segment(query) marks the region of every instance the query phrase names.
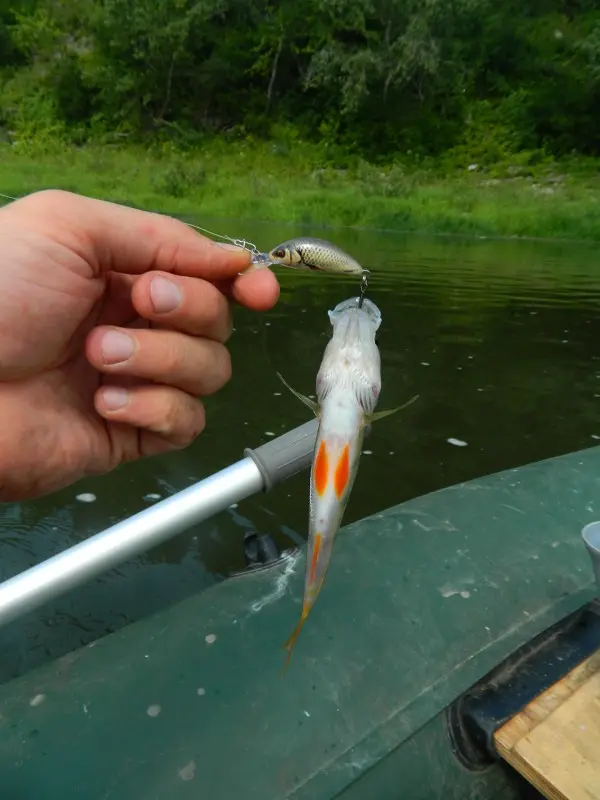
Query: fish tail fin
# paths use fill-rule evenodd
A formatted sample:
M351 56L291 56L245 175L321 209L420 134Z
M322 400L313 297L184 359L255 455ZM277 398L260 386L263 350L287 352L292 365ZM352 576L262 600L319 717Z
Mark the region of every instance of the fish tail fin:
M308 611L303 609L301 617L296 627L293 632L286 641L282 647L287 651L287 657L283 669L283 673L285 673L289 665L295 644L305 621L308 615Z
M415 396L405 403L400 406L396 407L392 409L384 410L371 414L366 417L368 424L372 424L372 423L388 416L409 406L419 398L419 395L415 395Z

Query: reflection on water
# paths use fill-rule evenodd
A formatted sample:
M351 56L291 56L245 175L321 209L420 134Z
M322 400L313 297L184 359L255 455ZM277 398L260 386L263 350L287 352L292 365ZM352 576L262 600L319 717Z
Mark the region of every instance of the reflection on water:
M383 380L380 409L399 405L418 392L420 399L410 407L373 425L345 521L349 522L405 500L463 480L596 444L600 436L600 351L597 345L600 286L594 249L584 245L403 236L372 232L291 230L283 227L193 220L215 230L250 239L265 250L294 233L323 235L341 245L372 271L368 294L382 310L383 322L379 332ZM207 401L208 429L189 450L121 468L117 473L92 480L33 503L6 506L2 509L0 576L6 578L240 458L245 446L255 446L308 419L308 410L277 380L277 370L300 392L314 394L315 377L330 330L326 311L358 290L357 279L280 271L281 301L273 311L261 316L239 309L231 347L235 375L224 391ZM0 681L201 590L244 566L242 540L246 530L271 534L282 548L302 542L306 533L308 475L304 474L279 487L273 494L254 497L0 631ZM82 493L94 493L95 503L76 499Z

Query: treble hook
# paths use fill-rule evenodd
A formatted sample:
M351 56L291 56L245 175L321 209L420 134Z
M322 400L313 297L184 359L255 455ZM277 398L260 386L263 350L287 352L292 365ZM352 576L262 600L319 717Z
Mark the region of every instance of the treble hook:
M362 308L362 307L368 286L368 279L370 275L370 270L364 269L361 277L360 290L360 297L358 303L358 308Z

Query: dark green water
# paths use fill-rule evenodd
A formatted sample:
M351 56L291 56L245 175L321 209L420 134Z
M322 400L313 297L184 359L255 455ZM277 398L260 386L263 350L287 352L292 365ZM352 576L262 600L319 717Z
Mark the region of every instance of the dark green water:
M399 405L418 392L421 399L407 409L373 425L345 521L349 522L408 499L460 481L596 444L600 438L600 271L593 247L551 243L431 238L351 231L320 232L287 227L195 221L220 232L251 238L264 249L296 233L313 233L334 240L374 271L368 294L382 310L383 322L379 335L384 383L379 409ZM316 374L330 330L327 310L357 291L357 280L280 271L281 299L275 310L261 316L239 309L231 347L235 375L228 387L207 402L208 429L187 451L131 465L103 478L90 480L38 502L2 507L0 577L6 578L154 502L147 494L169 495L240 458L245 446L254 446L308 419L308 410L281 385L275 374L278 370L302 393L313 394ZM0 680L4 680L200 590L244 566L242 540L247 529L271 534L282 548L304 541L308 510L306 473L279 487L272 495L255 497L0 631ZM93 492L96 502L84 503L76 495Z

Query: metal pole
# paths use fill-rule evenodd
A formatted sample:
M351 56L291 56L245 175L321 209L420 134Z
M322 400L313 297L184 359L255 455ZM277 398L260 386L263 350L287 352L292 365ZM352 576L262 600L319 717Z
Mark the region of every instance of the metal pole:
M316 435L316 419L254 450L247 449L243 459L176 494L95 535L0 584L0 626L4 625L130 558L171 538L192 526L224 510L232 504L272 486L306 467L310 461Z

